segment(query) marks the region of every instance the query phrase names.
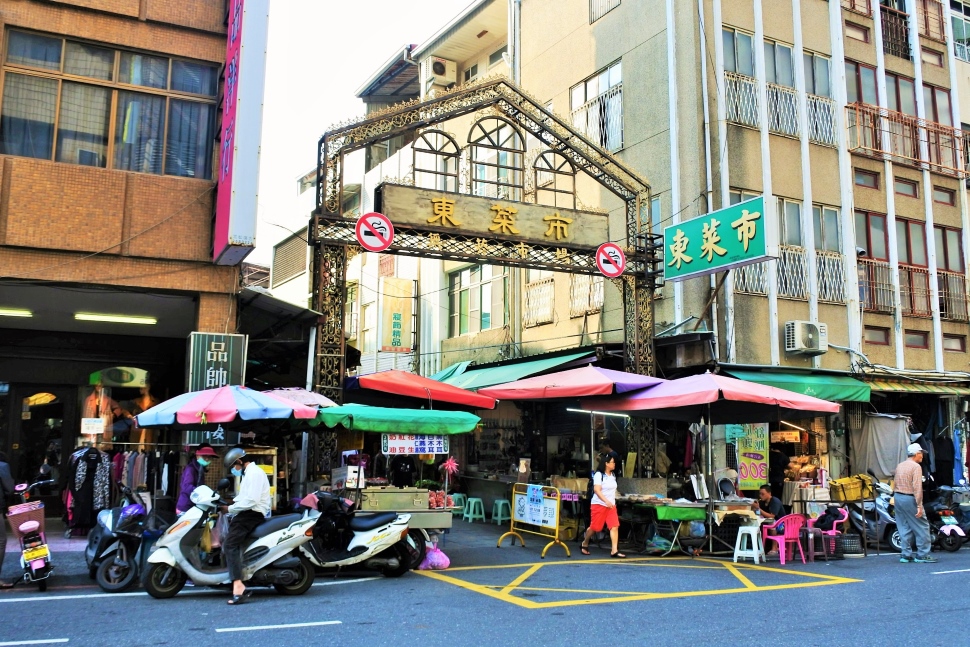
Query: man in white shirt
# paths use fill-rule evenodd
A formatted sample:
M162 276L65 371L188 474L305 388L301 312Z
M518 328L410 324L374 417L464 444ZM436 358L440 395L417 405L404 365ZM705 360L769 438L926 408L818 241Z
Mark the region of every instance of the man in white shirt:
M229 530L223 544L223 548L233 586L233 595L229 602L230 605L242 604L248 597L249 593L242 580L242 552L248 535L270 515L271 501L269 482L266 473L240 448L232 448L224 458L224 465L235 476L241 477L240 487L232 505L223 507L223 511L232 515Z

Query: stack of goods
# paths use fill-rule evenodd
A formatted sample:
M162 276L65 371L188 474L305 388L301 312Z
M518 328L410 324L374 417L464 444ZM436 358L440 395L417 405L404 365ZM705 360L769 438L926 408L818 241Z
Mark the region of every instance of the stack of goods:
M446 496L445 491L433 491L429 492L429 509L449 508L454 507L453 497L449 496Z

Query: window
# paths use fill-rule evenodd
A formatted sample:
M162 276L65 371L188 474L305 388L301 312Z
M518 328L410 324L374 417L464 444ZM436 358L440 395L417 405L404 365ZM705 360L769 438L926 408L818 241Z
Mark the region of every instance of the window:
M947 89L930 86L924 84L923 89L925 107L927 120L939 123L951 127L953 123L949 92Z
M466 83L470 82L476 79L478 75L478 67L477 63L472 65L468 68L464 70L463 75L463 81Z
M956 58L965 61L970 61L970 5L964 4L956 0L951 0L951 17Z
M412 146L413 156L414 182L416 187L429 188L452 192L458 192L458 169L460 150L455 140L442 131L430 129L421 132L416 138Z
M889 329L887 328L870 326L864 326L864 342L875 345L890 345L890 340Z
M764 45L765 75L767 82L787 87L794 87L793 62L792 47L781 43L765 40Z
M841 238L839 216L839 211L832 207L817 205L813 205L814 245L816 250L841 253Z
M779 242L781 245L798 246L802 246L800 215L801 203L783 198L778 198L777 206Z
M906 330L904 333L904 340L905 346L910 348L925 349L929 349L929 333L926 331Z
M875 260L888 261L888 243L886 221L886 216L862 211L856 211L855 233L857 245L864 248L868 257Z
M966 335L950 334L944 333L942 336L942 347L944 351L959 352L966 352Z
M826 97L831 97L830 66L831 62L829 58L821 55L808 52L803 53L803 62L806 90L808 94Z
M847 104L864 103L874 105L878 104L875 68L848 60L845 63L847 98Z
M916 116L915 86L913 80L888 72L886 73L887 99L887 107L891 110L914 116Z
M854 171L854 183L858 186L874 189L879 189L879 174L875 172L865 170L856 168Z
M896 177L894 181L894 189L896 194L907 197L916 198L918 197L918 182Z
M730 28L724 28L722 32L724 55L724 70L737 73L752 77L754 76L753 41L752 35Z
M507 324L506 302L507 298L507 272L505 268L486 265L477 265L449 274L449 337L456 337L463 334L473 334L488 329L501 327Z
M138 172L210 179L219 69L215 65L116 50L85 43L10 30L7 35L3 97L0 113L0 153L69 163Z
M937 186L933 186L933 198L934 202L951 206L955 206L955 193L953 190Z
M943 65L944 58L942 53L937 51L923 48L921 50L921 63L942 67Z
M272 280L272 287L274 288L299 275L306 271L309 249L306 238L307 229L303 229L275 246L273 252L272 270L271 274Z
M935 226L934 230L937 264L938 269L962 274L964 270L961 230L939 226Z
M572 163L561 153L546 151L538 156L534 164L536 193L536 204L565 208L576 209L575 189L576 181L576 170Z
M473 195L520 201L524 184L523 161L524 148L523 139L518 130L509 122L499 118L486 118L477 122L472 128L469 138L471 149L472 190Z
M621 61L617 61L570 88L570 107L573 125L593 141L611 152L621 150L623 143L623 114L622 69Z
M734 205L747 200L759 197L761 194L749 191L738 189L731 189L729 192L729 197L730 205Z
M493 68L494 66L503 61L503 56L507 50L507 45L503 45L501 48L489 55L488 65L489 69Z
M347 294L344 307L344 330L346 335L349 340L357 339L358 333L359 318L358 287L357 283L347 284Z
M363 353L377 352L377 326L376 322L377 312L376 302L373 302L363 305L362 309L363 319L362 331L363 337L363 343L360 349Z
M899 264L915 265L922 267L927 267L925 232L925 226L923 222L903 219L896 219L897 249Z
M870 42L869 29L861 25L847 21L845 24L845 28L844 32L846 37L861 41L866 43Z

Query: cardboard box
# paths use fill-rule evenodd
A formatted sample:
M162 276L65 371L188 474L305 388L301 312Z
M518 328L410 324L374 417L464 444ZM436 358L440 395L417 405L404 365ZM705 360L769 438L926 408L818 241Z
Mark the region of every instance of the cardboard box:
M365 481L360 466L345 466L347 467L336 468L332 470L331 477L331 486L333 491L337 491L345 489L362 489Z

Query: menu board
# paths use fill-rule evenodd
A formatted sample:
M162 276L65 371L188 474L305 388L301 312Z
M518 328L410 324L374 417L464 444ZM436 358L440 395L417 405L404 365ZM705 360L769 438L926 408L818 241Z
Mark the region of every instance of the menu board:
M416 434L382 434L382 452L386 455L411 454L449 454L449 441L448 436Z
M742 425L746 434L737 441L739 483L741 490L756 489L767 482L768 474L768 459L769 435L767 423L754 423Z

